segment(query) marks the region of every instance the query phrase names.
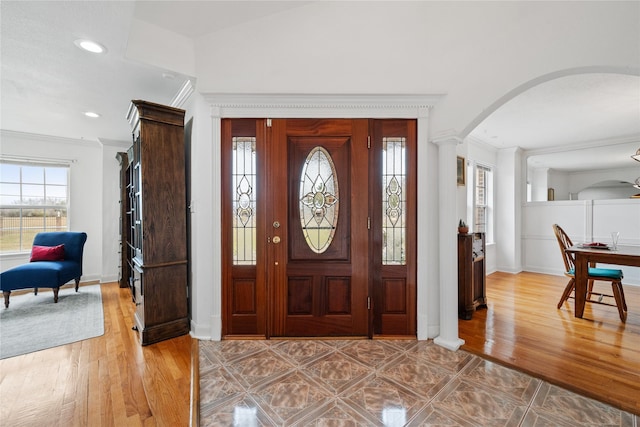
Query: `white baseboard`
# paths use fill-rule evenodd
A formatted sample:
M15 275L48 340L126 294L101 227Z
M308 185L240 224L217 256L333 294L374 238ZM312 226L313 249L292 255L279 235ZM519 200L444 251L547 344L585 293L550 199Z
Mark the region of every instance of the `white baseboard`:
M211 325L207 324L197 323L192 319L190 323L191 324L190 329L190 333L191 337L196 339L203 340L212 340L211 331Z

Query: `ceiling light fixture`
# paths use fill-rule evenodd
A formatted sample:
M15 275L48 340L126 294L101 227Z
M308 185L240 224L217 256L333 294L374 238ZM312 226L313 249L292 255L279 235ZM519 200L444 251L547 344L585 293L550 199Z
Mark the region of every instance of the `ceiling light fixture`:
M74 44L78 47L86 51L93 53L106 53L106 48L102 45L96 42L90 40L84 39L79 39L74 41Z
M84 112L84 115L91 118L99 118L101 115L97 113L90 111L86 111L88 112Z
M640 148L639 148L634 155L633 155L630 157L637 161L640 162Z
M638 177L635 181L633 187L638 188L636 189L640 189L640 177Z

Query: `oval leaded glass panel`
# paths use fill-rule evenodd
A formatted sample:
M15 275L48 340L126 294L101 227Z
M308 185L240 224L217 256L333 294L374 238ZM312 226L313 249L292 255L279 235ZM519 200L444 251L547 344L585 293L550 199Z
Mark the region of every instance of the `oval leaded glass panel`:
M324 147L319 146L312 149L308 155L303 166L300 179L299 206L301 226L307 243L310 249L316 253L324 253L333 241L338 220L339 202L339 189L335 167L329 152Z

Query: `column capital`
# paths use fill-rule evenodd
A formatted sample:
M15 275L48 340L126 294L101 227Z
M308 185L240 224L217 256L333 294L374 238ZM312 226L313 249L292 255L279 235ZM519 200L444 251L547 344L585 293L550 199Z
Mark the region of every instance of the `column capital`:
M459 137L455 131L451 130L444 133L433 138L431 142L439 146L446 145L455 145L462 144L463 139Z

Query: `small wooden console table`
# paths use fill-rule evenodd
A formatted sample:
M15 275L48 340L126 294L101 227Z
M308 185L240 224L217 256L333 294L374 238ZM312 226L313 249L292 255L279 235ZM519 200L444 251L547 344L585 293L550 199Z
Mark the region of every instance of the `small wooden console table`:
M486 271L485 258L485 233L473 233L471 234L458 234L458 310L459 318L470 321L476 309L482 307L486 308L487 304L485 282Z

